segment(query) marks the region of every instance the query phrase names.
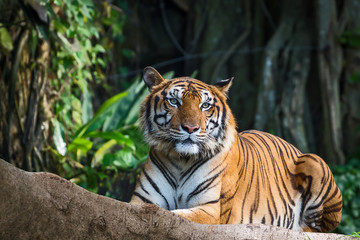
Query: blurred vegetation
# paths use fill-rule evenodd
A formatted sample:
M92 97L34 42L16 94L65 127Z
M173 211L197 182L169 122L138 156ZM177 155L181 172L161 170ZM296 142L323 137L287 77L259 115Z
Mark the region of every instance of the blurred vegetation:
M343 201L343 213L342 217L341 222L336 231L342 233L346 233L348 234L354 232L359 231L360 227L360 173L359 169L360 163L360 158L352 158L347 165L341 166L332 166L331 169L334 175L336 183L340 189L342 193Z
M53 148L50 144L47 149L51 151L57 164L59 174L84 187L91 191L109 196L116 195L121 198L122 194L111 194L113 179L117 178L119 171L132 171L146 159L147 147L141 139L136 121L139 109L139 104L146 94L144 85L137 78L129 89L112 97L103 103L95 113L92 99L95 87L110 88L103 79L105 79L104 70L113 59L110 54L103 54L112 48L115 40L121 43L124 39L123 28L126 18L121 9L104 2L95 5L92 0L80 0L76 1L68 0L62 1L56 0L54 1L43 1L51 20L50 26L47 30L40 27L40 32L52 43L51 52L51 67L49 76L50 84L58 93L58 98L54 105L54 115L51 120L53 127L52 137L53 141ZM130 174L130 181L134 182L134 177Z

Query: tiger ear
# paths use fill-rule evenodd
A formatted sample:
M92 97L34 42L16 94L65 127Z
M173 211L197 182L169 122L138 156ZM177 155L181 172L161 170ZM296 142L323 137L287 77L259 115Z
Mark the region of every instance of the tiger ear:
M156 86L162 82L164 81L164 79L157 71L157 70L152 67L149 66L145 68L144 71L143 78L150 91L154 86Z
M234 78L234 77L224 80L222 80L214 84L213 86L217 87L218 89L226 95L228 91L232 84L232 82Z

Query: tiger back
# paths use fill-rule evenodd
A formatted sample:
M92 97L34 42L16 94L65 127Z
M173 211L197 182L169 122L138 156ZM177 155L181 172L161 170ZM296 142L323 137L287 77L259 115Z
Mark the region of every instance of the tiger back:
M303 154L294 146L280 138L268 133L253 130L237 133L235 121L230 109L226 102L227 92L233 79L223 80L211 86L195 79L186 77L165 80L154 68L147 67L144 72L144 80L151 91L142 104L140 116L141 126L146 140L151 147L147 161L137 183L130 203L152 203L178 214L190 220L205 224L217 224L258 223L274 225L296 230L326 232L335 228L340 222L342 210L342 196L326 163L316 154Z

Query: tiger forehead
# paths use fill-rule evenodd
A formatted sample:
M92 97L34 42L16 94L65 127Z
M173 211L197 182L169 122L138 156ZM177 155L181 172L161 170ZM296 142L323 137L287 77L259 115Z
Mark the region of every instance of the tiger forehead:
M197 97L204 100L208 100L212 98L211 89L204 83L198 80L190 78L182 78L178 79L174 79L171 81L173 81L170 85L169 94L174 97L183 98L181 97L188 96Z

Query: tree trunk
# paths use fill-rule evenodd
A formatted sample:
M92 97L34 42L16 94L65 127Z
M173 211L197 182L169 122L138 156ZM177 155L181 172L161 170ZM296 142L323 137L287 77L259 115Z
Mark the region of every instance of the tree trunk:
M306 29L310 29L311 21L308 20L304 21L309 3L302 1L283 1L281 5L281 9L279 25L266 47L263 59L263 64L259 78L259 88L257 102L257 111L255 117L255 128L261 130L271 131L291 142L304 152L310 152L309 147L307 133L305 129L311 127L311 124L305 125L306 103L306 85L310 70L311 55L311 51L305 47L311 46L311 31L306 31ZM294 46L303 46L299 49Z
M46 101L44 87L48 81L49 55L49 46L47 41L40 39L37 35L36 30L32 29L35 23L31 23L27 16L19 6L21 6L20 2L14 1L9 1L0 4L0 9L4 14L1 20L9 25L8 30L11 36L14 47L12 51L8 50L2 50L4 54L0 54L0 94L1 98L0 109L1 113L0 122L0 156L16 166L31 171L38 171L46 169L48 166L45 154L42 150L44 147L44 143L48 136L49 115L51 115L50 109L45 109ZM17 26L11 26L15 22L22 22ZM10 11L16 9L18 11Z
M320 239L337 239L344 236L336 234L312 233L304 233L267 225L203 225L192 222L168 211L151 204L133 205L91 193L76 185L56 175L47 173L31 173L20 170L0 159L0 239L142 239L146 238L151 239L304 239L309 238L313 240Z
M359 46L353 46L349 44L345 44L344 55L344 79L343 83L344 87L343 93L341 99L343 103L342 110L342 114L344 119L342 127L343 125L344 137L343 135L345 153L348 155L354 155L354 153L360 154L360 132L359 128L360 124L360 66L360 50ZM340 16L339 32L343 33L347 31L354 35L360 28L360 5L358 0L345 0L343 10ZM360 38L359 33L354 37Z
M318 45L321 49L318 55L318 68L323 108L323 144L325 149L327 149L326 160L333 163L344 164L345 160L342 148L342 134L340 103L340 79L343 61L342 56L342 51L338 39L339 31L337 15L337 8L335 0L317 0L315 3L315 8L317 11L317 17Z

